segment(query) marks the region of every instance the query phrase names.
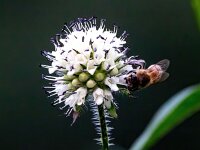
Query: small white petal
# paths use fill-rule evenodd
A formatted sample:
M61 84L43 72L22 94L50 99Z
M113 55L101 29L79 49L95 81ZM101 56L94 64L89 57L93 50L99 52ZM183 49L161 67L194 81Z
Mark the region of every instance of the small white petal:
M62 96L59 96L57 100L58 100L58 103L62 103L62 99L63 99L65 95L60 95Z
M124 66L124 62L125 61L121 60L116 63L118 65L116 67L119 69Z
M104 104L108 110L109 109L111 108L111 100L104 100Z
M57 92L58 96L63 95L63 93L67 91L68 88L66 84L56 84L55 87L55 92Z
M104 82L107 86L109 86L112 91L118 91L119 89L116 84L119 82L119 78L117 77L110 77L112 78L107 77Z
M101 105L103 101L103 97L98 96L95 101L97 105Z
M105 98L104 101L104 105L107 106L105 107L109 109L111 106L111 102L113 101L113 97L111 91L107 90L104 90L104 94Z
M119 80L118 84L122 85L127 86L126 80L124 79L128 76L126 75L121 75L123 76L119 76Z
M67 55L67 61L71 63L71 62L75 62L77 53L73 50L70 50Z
M59 67L57 66L62 67L62 70L66 68L67 62L65 60L61 59L57 60L59 61L53 61L52 63L52 67L48 68L49 74L51 74L55 72L57 70L61 70L57 68Z
M79 72L81 72L82 68L82 66L80 64L76 63L72 64L68 69L68 71L67 75L69 75L69 76Z
M101 88L98 88L94 90L93 95L94 100L97 105L99 105L103 103L104 96L103 91Z
M110 90L104 90L104 92L105 98L109 100L113 100L113 98L112 94Z
M92 75L93 75L97 68L97 67L94 60L89 60L87 64L87 71Z
M68 104L70 108L71 107L74 108L76 103L77 98L75 94L73 94L71 95L65 99L65 102L64 102L67 107Z
M82 54L77 54L76 57L76 62L80 64L86 65L87 61L87 58Z
M108 71L114 68L116 65L113 59L106 59L102 64L102 69L106 70L107 71Z
M119 70L120 73L127 72L127 73L133 70L133 69L132 65L127 65L123 67Z
M50 67L52 68L48 68L49 75L50 74L54 73L57 69L56 67L55 67Z
M82 87L80 87L80 88L76 90L78 99L77 104L77 105L81 105L84 104L85 100L85 97L87 93L87 89Z
M124 54L117 51L113 48L112 48L108 51L107 58L114 60L114 61L123 55Z
M82 87L81 87L75 91L77 93L70 95L67 99L66 97L65 104L65 105L69 105L71 107L75 109L75 105L78 104L76 105L80 105L84 104L85 100L85 97L87 93L87 89Z
M56 51L52 51L52 55L56 57L54 58L57 60L63 59L63 56L59 53L62 53L58 50Z
M94 60L95 64L99 65L101 62L105 61L105 57L104 59L105 55L105 52L101 50L102 51L98 50L95 52L94 53Z

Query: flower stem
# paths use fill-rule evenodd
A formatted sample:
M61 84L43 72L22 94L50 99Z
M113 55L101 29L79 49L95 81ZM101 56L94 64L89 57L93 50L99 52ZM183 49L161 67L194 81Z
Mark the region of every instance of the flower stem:
M106 119L105 117L103 105L101 104L102 105L98 105L99 118L100 122L101 134L102 148L102 150L109 150L108 143L108 136L106 123Z

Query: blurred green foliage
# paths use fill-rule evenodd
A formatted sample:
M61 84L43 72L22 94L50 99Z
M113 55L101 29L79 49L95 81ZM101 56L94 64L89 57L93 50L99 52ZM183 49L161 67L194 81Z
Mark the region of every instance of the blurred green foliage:
M160 139L165 135L172 129L177 125L187 118L192 115L196 112L200 110L200 85L196 86L189 87L183 90L174 96L170 99L159 109L146 129L143 133L136 141L133 145L131 149L132 150L142 150L147 149L157 142Z
M198 22L199 32L200 30L200 0L192 0L191 3L192 1L192 6L196 16L197 24Z

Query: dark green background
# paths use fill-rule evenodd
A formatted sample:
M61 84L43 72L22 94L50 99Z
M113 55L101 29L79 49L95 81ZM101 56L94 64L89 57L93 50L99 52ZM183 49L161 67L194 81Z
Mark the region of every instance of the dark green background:
M51 150L49 149L64 150L98 149L93 140L96 136L93 124L91 122L91 114L89 110L83 113L82 115L72 127L70 125L72 120L63 116L61 112L51 106L49 101L41 88L46 82L41 80L41 74L47 71L38 67L40 63L47 63L46 59L40 55L40 50L53 50L54 48L49 41L50 37L59 32L63 26L64 22L68 22L78 17L87 17L94 16L107 19L107 24L115 23L120 26L120 33L125 29L130 35L127 39L128 45L131 49L128 55L139 55L146 60L147 64L154 63L164 58L171 59L171 65L169 69L170 77L166 82L141 91L137 94L137 99L132 99L125 96L117 95L115 96L120 106L118 112L119 118L113 121L112 125L116 129L113 131L114 143L119 146L128 149L133 141L140 135L156 110L172 95L186 86L199 82L200 75L199 62L200 38L194 15L189 0L121 0L49 0L43 1L29 0L0 0L0 27L1 25L0 61L0 149L41 150ZM174 130L157 144L153 149L157 150L182 149L200 149L200 114L196 114Z

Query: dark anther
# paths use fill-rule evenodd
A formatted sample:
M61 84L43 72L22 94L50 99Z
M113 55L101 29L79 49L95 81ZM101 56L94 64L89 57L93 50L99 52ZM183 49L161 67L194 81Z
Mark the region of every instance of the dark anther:
M83 35L82 38L82 42L84 42L85 37Z
M60 66L55 66L59 69L66 69L64 67Z
M75 21L71 21L69 24L69 28L72 28L75 24L76 22Z
M61 94L64 95L65 95L67 91L65 91Z
M65 51L63 49L62 52L60 54L62 55Z
M90 38L89 45L91 45L92 47L93 42Z
M125 32L127 31L124 31L121 36L121 38L125 38L124 39L129 35Z
M41 54L42 56L46 56L47 54L47 52L43 50L42 49Z
M124 49L120 51L124 53L122 54L126 54L129 50L129 48L127 46L126 48L122 48Z
M101 38L103 40L107 40L102 36L100 34L97 38L97 39Z
M78 18L76 19L80 22L82 22L83 18Z
M115 42L115 40L113 40L109 43L111 44Z
M108 53L109 50L104 49L103 51L106 53Z
M55 38L51 37L53 38L50 38L50 42L54 44L57 44L55 42Z
M81 23L88 21L88 19L84 18L78 18L77 21Z
M118 29L118 26L115 24L113 24L113 27L116 29Z
M106 19L101 19L101 21L102 23L106 21Z
M89 17L88 21L91 21L97 18L98 17L94 17L94 16L90 18Z
M56 34L56 37L55 38L51 38L50 41L54 44L59 47L62 47L64 45L59 41L60 37L60 34Z
M74 68L74 66L70 66L70 70L71 72Z
M61 34L60 38L62 39L66 39L68 34Z
M106 70L110 70L108 69L112 66L109 64L106 69Z
M63 47L64 45L64 44L60 42L61 34L56 34L56 38L57 46L59 47Z

